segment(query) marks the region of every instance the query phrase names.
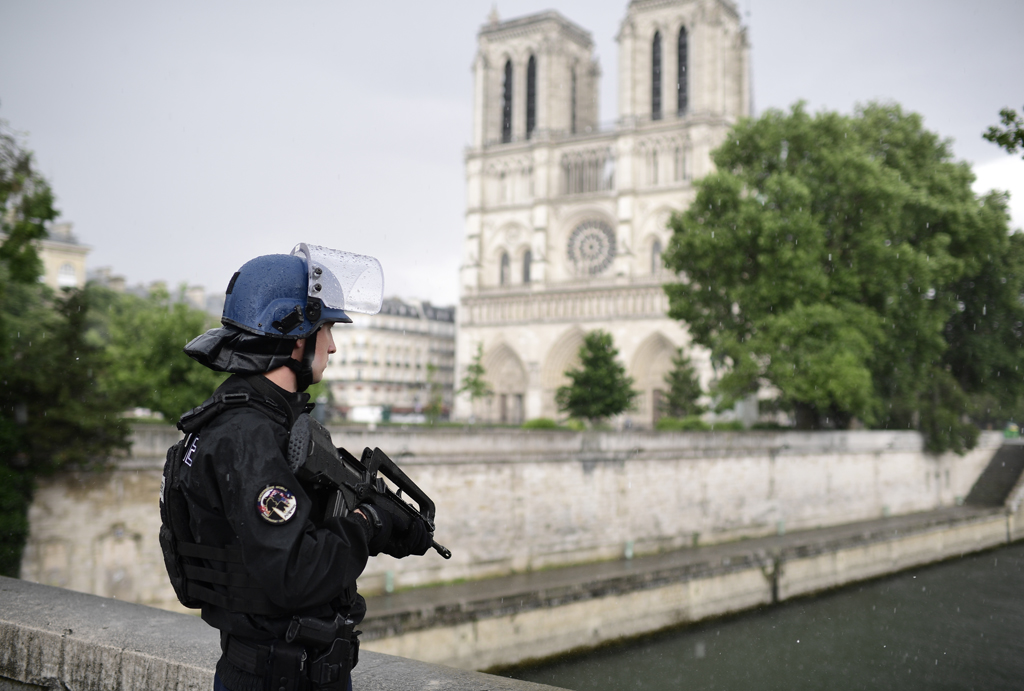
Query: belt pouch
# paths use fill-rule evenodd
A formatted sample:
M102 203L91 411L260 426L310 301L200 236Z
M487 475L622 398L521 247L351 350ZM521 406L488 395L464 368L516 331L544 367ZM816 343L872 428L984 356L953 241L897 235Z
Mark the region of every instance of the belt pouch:
M311 663L309 676L314 689L325 691L347 691L349 674L351 669L352 647L351 642L347 639L337 638L329 649Z
M278 640L274 642L270 655L270 662L267 671L265 688L269 691L305 691L304 684L304 669L306 662L306 652L303 647Z

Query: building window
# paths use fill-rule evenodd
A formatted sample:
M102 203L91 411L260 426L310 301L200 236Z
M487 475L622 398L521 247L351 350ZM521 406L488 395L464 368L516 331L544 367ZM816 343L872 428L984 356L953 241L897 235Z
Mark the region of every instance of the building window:
M59 287L63 288L67 287L69 288L77 286L77 279L75 269L73 265L69 263L64 263L59 269L57 282Z
M508 253L504 252L501 257L500 264L500 274L499 279L500 285L508 285L510 276L510 258Z
M535 57L531 55L528 62L527 71L526 117L526 134L528 140L536 126L536 62Z
M499 175L499 203L507 203L511 201L510 184L510 176L506 171L502 171Z
M662 52L660 32L656 32L653 39L652 50L652 108L651 112L652 120L660 120L662 116Z
M653 275L657 275L660 271L662 267L662 263L661 259L662 255L662 246L660 240L656 239L652 245L651 254L651 262L650 273Z
M648 161L648 176L650 185L654 186L658 185L659 179L659 168L658 153L656 149L649 152Z
M512 111L513 89L513 71L511 59L505 63L504 74L504 79L502 103L502 143L512 142Z
M680 117L686 113L688 106L688 46L687 33L684 26L680 30L678 40L678 49L677 96L677 113Z
M681 146L676 146L674 153L674 173L673 177L674 181L678 182L686 179L686 166L685 149Z
M529 249L523 254L522 281L525 285L531 282L531 275L532 253Z
M612 151L607 149L571 152L563 155L561 161L563 184L564 194L577 194L614 189L615 160Z
M570 119L570 130L574 135L577 131L577 75L575 67L571 70Z

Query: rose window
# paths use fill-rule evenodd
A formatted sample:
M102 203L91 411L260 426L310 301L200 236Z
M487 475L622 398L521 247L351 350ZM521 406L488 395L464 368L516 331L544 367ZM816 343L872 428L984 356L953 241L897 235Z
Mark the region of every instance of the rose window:
M585 275L596 275L601 273L609 267L615 255L615 238L614 231L605 223L598 221L587 221L576 227L570 236L567 250L570 261L574 263L578 273Z

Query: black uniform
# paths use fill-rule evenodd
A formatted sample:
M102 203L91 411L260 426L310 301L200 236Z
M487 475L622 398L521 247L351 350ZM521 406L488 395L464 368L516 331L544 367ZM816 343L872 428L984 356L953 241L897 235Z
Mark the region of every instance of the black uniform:
M198 432L198 442L180 468L181 485L188 503L191 532L198 544L213 547L240 547L246 574L281 611L280 615L243 614L203 603L202 619L222 632L222 654L216 673L231 691L262 691L266 674L246 662L246 658L264 657L272 645L282 645L293 617L314 617L329 623L339 614L357 624L366 612L363 598L357 594L355 581L366 565L372 528L358 515L327 519L317 526L310 517L317 516L317 495L294 478L286 459L288 432L295 417L310 408L308 394L286 392L261 375L247 376L232 375L218 390L218 394L245 393L271 403L285 414L276 419L254 406L237 406L222 412ZM225 563L208 562L208 568L226 569Z

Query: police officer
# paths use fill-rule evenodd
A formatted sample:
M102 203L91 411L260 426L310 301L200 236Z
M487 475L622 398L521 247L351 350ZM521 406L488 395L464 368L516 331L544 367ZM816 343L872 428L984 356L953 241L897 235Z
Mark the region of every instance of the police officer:
M187 518L174 517L188 534L178 539L178 557L192 564L181 584L192 604L201 606L203 620L221 631L222 655L216 667L215 689L230 691L351 689L350 670L357 660L358 643L354 627L365 616L365 601L356 591L356 581L370 557L383 552L399 558L428 551L432 537L420 522L396 517L365 503L341 517L324 518L323 497L297 480L287 460L288 433L297 416L312 409L304 389L321 379L330 354L335 353L332 326L352 322L345 310L376 314L382 301L383 275L376 259L303 244L290 255L264 255L245 263L228 284L221 326L194 339L184 349L188 355L209 368L232 373L208 402L183 417L179 425L187 433L175 481L187 507Z

